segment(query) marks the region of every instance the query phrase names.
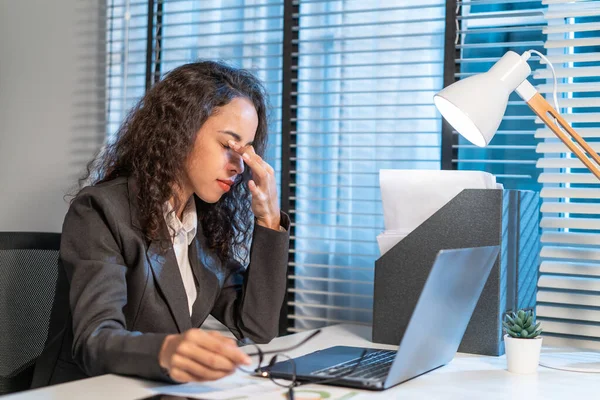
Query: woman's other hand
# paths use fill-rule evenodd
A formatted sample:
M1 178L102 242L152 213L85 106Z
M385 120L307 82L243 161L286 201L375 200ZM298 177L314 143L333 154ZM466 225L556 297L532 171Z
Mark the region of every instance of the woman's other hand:
M165 339L159 354L159 363L161 367L167 370L170 377L177 382L209 381L219 379L233 373L238 366L251 364L250 358L237 347L235 340L225 337L216 331L206 331L199 329L191 329L181 334L168 335Z
M280 209L278 203L276 184L274 169L257 154L252 146L241 146L231 139L228 143L230 147L240 154L245 162L251 170L253 179L248 182L248 186L252 196L252 210L259 225L272 229L279 230L280 226Z

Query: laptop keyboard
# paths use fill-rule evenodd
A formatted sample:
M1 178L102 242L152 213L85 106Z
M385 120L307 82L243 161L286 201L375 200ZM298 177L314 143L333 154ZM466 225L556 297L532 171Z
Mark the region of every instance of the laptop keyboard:
M336 365L312 372L311 375L325 378L328 377L342 376L346 378L373 380L379 380L384 379L387 375L395 357L397 351L381 350L367 353L360 364L352 374L346 375L354 366L358 362L359 357Z

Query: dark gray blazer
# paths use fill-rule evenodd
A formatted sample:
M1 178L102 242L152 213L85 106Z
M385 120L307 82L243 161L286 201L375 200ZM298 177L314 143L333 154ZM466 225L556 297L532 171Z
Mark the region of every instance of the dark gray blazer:
M285 293L289 238L289 233L255 226L250 254L250 265L246 270L234 260L225 265L207 248L201 225L189 249L190 264L197 282L197 298L190 318L185 290L166 226L161 227L163 240L148 242L144 239L137 214L135 182L131 179L118 178L109 182L86 188L74 199L64 221L60 252L60 258L70 285L69 295L70 313L66 319L65 328L53 341L42 356L34 376L34 387L108 373L126 374L152 379L168 379L158 365L158 354L165 336L200 326L210 313L228 327L237 338L248 337L258 343L268 342L278 334L278 320ZM282 212L281 225L289 230L289 218Z

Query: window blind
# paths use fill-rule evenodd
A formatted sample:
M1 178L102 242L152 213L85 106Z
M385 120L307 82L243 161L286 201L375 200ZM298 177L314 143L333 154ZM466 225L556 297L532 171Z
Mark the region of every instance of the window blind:
M543 200L541 225L543 229L537 313L543 324L547 344L600 349L600 221L600 183L550 130L541 124L536 131L536 137L544 140L537 147L540 158L537 166L543 170L538 179L542 185L541 196ZM563 0L543 0L549 6L545 16L547 27L543 29L547 36L544 46L559 78L559 102L561 114L598 153L600 146L600 1L579 2ZM546 65L540 65L533 75L542 80L537 89L551 99L552 85L552 73Z
M278 176L281 170L281 114L283 1L273 0L184 0L163 0L157 2L156 20L155 24L156 58L160 76L180 65L201 59L222 60L231 65L247 69L254 73L264 84L269 94L270 105L269 114L269 144L266 154L266 159L275 169Z
M104 141L106 126L106 85L107 73L105 39L107 32L105 15L107 11L107 5L104 0L92 3L80 4L80 7L70 10L73 14L63 15L62 9L55 9L57 13L66 19L56 23L72 24L74 29L69 33L72 37L73 43L64 49L73 48L72 58L68 60L69 68L62 71L69 76L76 88L70 92L71 96L70 108L63 108L64 112L69 112L71 134L68 145L68 159L65 179L64 183L71 185L66 191L70 193L76 190L77 180L84 174L88 162L99 149ZM55 56L65 61L65 54L56 53ZM69 88L63 87L64 93L69 92ZM65 9L70 9L72 5L65 5ZM59 96L54 100L61 101ZM39 27L40 31L46 28ZM55 174L60 175L56 170Z
M115 134L127 113L141 97L145 91L146 34L148 27L148 1L132 0L109 0L107 8L107 110L106 138L108 142L113 142Z
M274 0L235 0L231 1L213 0L159 0L141 1L113 0L113 4L109 9L109 32L111 75L110 89L111 111L109 134L114 133L127 112L144 93L147 85L146 80L151 85L171 70L183 64L199 60L220 60L251 71L263 81L270 96L269 148L267 152L267 160L280 171L280 157L277 150L281 147L281 107L283 2Z
M432 103L433 95L442 88L445 22L445 2L441 0L420 0L367 2L356 0L293 0L295 35L290 43L294 50L292 103L291 126L289 179L290 211L293 221L289 310L292 332L345 322L368 324L372 322L372 306L374 263L379 254L375 238L384 228L381 205L378 171L384 168L408 168L437 169L440 165L440 138L441 120Z
M486 71L508 51L512 50L520 54L529 49L534 49L544 53L544 37L542 32L546 25L544 14L545 7L541 1L511 0L474 0L457 2L456 80ZM447 146L452 146L452 152L444 152L452 158L451 163L445 163L454 169L487 171L495 175L500 183L511 189L529 189L538 191L542 188L537 181L539 173L536 167L536 163L535 116L521 98L514 92L509 99L507 110L499 129L489 146L482 148L473 145L448 126L444 128L450 130L452 139ZM539 65L539 57L531 57L529 62L533 69ZM540 78L534 75L528 79L535 85L541 83Z
M150 0L143 1L113 0L108 8L109 100L109 112L108 136L110 141L126 114L144 94L147 88L160 79L169 71L183 64L200 60L220 60L234 66L248 69L262 80L270 96L269 133L269 145L265 159L280 173L281 167L281 140L282 24L283 2L271 0L248 1L244 0L225 1L219 0Z

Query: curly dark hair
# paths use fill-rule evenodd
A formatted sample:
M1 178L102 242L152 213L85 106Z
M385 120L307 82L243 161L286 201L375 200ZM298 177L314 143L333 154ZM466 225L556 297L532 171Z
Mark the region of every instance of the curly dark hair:
M141 225L147 240L158 239L163 217L163 204L174 195L174 187L181 186L186 160L194 145L197 133L206 120L221 107L240 97L246 98L254 104L258 117L258 125L254 140L255 152L263 157L267 140L267 94L261 82L248 71L232 67L222 62L204 61L183 65L171 71L159 82L151 88L130 112L118 130L116 141L104 149L88 166L87 173L79 182L87 181L96 184L124 176L135 178L139 191L137 197ZM230 191L223 195L218 202L211 204L199 200L198 218L209 246L223 262L232 258L244 260L248 254L249 242L253 224L249 191L247 185L250 171L246 168L241 178L236 180ZM173 210L178 210L181 205L177 199Z

